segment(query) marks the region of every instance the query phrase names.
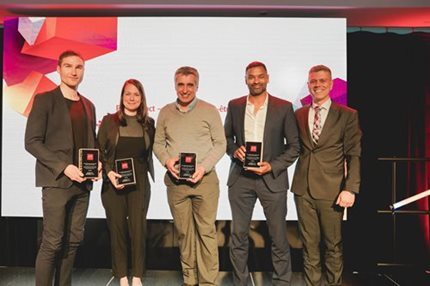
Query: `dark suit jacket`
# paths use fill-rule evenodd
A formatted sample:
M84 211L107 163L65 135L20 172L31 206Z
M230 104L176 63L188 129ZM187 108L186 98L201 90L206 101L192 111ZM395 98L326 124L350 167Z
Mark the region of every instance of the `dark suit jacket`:
M73 164L73 136L72 125L66 101L59 86L53 90L35 96L34 102L28 118L25 134L25 149L37 159L36 164L36 187L53 187L66 188L70 187L73 183L63 172L67 165ZM96 121L94 105L87 99L80 95L88 121L88 137L87 148L96 148L95 131ZM91 183L86 187L91 189Z
M302 149L295 171L292 187L292 192L298 195L304 194L308 188L313 198L318 199L326 199L330 200L335 199L342 190L347 190L355 193L359 193L360 179L361 132L359 125L358 115L357 111L347 107L332 102L317 145L313 143L308 122L309 105L301 108L296 111L296 116L298 124Z
M119 131L120 123L118 113L105 115L104 116L98 132L97 138L101 152L101 160L103 165L104 175L104 182L109 182L107 175L110 171L115 170L114 162L115 158L115 153L117 144L119 137ZM150 140L149 144L148 157L146 158L141 158L141 160L147 160L148 171L154 181L154 170L152 154L152 148L154 141L155 128L154 125L154 120L150 117L149 125L146 131L145 129L142 131L147 133Z
M273 171L262 176L269 189L273 192L279 192L288 190L289 186L287 168L297 159L299 152L299 141L297 127L291 102L269 95L268 104L263 141L263 161L270 162ZM232 186L236 181L243 171L242 162L233 157L234 151L241 146L245 145L244 130L244 124L246 104L246 96L229 101L227 115L225 121L225 132L227 140L227 153L231 158L232 161L227 185Z

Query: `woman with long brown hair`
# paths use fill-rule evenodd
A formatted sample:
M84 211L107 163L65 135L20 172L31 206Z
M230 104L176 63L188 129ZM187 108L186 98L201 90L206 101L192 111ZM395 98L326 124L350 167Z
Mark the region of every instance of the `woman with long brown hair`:
M119 281L121 286L128 285L128 275L132 276L132 286L142 286L141 278L144 271L145 263L146 218L150 197L150 184L148 178L148 173L154 178L152 158L152 149L155 131L154 120L149 117L143 85L137 79L129 79L124 84L122 89L119 109L116 113L106 115L103 119L98 132L98 140L103 168L102 202L105 209L110 234L112 261L112 270L114 275ZM123 178L116 168L116 162L133 163L135 182L130 184L121 182ZM131 253L131 265L128 265L128 248ZM130 240L130 247L127 246Z

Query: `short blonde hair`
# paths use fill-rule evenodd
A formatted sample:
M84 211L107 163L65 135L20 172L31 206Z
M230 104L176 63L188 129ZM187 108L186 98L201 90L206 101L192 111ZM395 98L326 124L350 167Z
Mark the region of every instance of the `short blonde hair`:
M311 73L323 71L328 72L330 76L331 79L332 75L330 68L326 67L328 66L322 65L316 65L310 68L312 69L309 70L309 74Z

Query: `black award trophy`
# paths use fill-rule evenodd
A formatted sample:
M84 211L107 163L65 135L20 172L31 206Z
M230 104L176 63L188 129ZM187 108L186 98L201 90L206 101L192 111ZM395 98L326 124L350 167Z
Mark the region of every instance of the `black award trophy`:
M244 162L243 163L243 167L245 168L254 167L258 168L259 167L258 163L262 161L263 149L263 143L261 142L255 142L249 141L245 143L245 149L246 149Z
M98 149L90 148L81 148L80 147L78 157L79 155L78 166L79 170L85 175L82 177L89 179L98 177L98 167L99 155L99 151Z
M127 185L137 184L136 183L135 172L133 158L125 158L123 159L119 159L115 160L115 164L116 170L117 173L123 177L118 178L118 184Z
M188 179L192 177L196 170L196 153L180 153L179 164L179 177L182 179Z

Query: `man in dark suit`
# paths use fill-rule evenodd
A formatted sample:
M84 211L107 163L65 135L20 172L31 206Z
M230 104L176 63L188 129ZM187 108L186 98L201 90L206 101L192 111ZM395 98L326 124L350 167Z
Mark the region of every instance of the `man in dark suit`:
M361 133L357 111L347 107L338 105L330 100L329 93L333 85L331 71L328 67L321 65L310 68L308 82L308 88L313 100L312 105L305 106L296 111L302 150L296 167L292 186L292 190L295 194L295 200L298 214L300 235L303 242L304 270L306 285L320 285L321 277L320 244L321 240L325 248L325 259L326 279L328 285L341 285L342 269L343 271L342 250L341 223L344 208L353 206L355 199L355 194L359 193L360 175Z
M257 198L263 207L272 244L273 280L273 285L290 285L291 271L290 249L286 237L287 191L289 187L287 168L295 161L299 153L299 143L297 127L291 102L269 95L266 89L269 79L266 67L262 62L252 62L246 68L245 81L249 90L249 95L238 98L229 102L227 114L225 121L225 132L227 140L227 152L232 161L227 184L229 188L229 197L232 213L232 231L230 249L230 257L233 267L234 285L248 285L249 273L247 265L249 243L248 239L249 229L253 211ZM243 163L246 151L244 146L247 141L263 142L263 153L262 160L257 167L243 168Z
M28 118L25 135L25 149L36 158L36 187L42 187L43 217L43 225L42 242L36 259L35 272L37 286L52 285L55 271L55 285L71 285L71 276L76 250L83 238L85 223L89 200L89 192L92 187L92 182L83 177L83 173L78 168L78 149L83 148L96 148L95 131L96 122L94 105L87 99L78 93L77 89L84 76L84 61L81 55L73 51L65 51L59 57L57 71L60 76L61 82L59 86L53 90L35 96L33 106Z

